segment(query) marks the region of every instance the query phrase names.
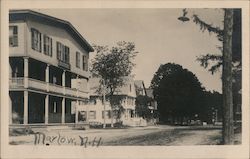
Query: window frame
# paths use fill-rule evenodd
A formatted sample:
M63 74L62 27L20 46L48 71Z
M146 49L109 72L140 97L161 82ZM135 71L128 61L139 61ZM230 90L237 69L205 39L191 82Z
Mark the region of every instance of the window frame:
M89 119L96 119L96 111L89 111L89 117L88 115ZM94 114L91 114L92 113Z
M41 31L40 33L37 29L31 28L31 46L33 50L40 52L42 52L42 36Z
M84 68L81 68L85 71L88 71L88 60L86 55L83 55L82 58L82 67Z
M52 38L48 36L45 34L43 36L43 52L44 54L52 57L52 56L53 50L52 52L53 48Z
M80 56L80 52L76 51L76 67L79 68L80 68L80 60L81 62Z
M18 26L16 25L11 25L13 26L9 26L9 46L12 47L18 47ZM12 33L13 34L10 34L10 30L11 32L10 28L13 28ZM16 29L16 34L15 32Z
M69 47L65 45L60 42L57 41L57 59L65 63L70 64L70 49Z

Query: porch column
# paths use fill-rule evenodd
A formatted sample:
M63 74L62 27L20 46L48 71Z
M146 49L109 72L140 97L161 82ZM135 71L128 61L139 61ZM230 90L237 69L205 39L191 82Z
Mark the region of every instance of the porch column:
M65 81L66 83L65 78L65 70L63 70L62 77L62 84L64 93L63 91L64 95L65 93Z
M29 71L28 62L29 64L28 57L24 57L24 88L28 88L28 76L29 72L27 71Z
M75 107L75 122L77 125L78 121L78 109L79 101L77 99Z
M48 119L49 115L48 117L49 107L49 95L47 94L45 98L45 124L48 124Z
M10 94L9 97L9 124L12 124L12 100Z
M12 69L10 61L9 63L9 79L13 78L12 77L12 74L13 70Z
M26 89L24 92L24 113L23 120L23 124L28 124L28 92Z
M65 98L63 96L62 103L62 114L61 123L65 123Z
M45 80L47 81L45 81L47 85L47 93L49 90L49 66L51 65L47 64L46 69Z
M76 90L76 96L79 97L79 88L78 83L79 75L76 76L77 81L76 79L77 86L75 87L77 87ZM78 101L77 99L78 103L80 102Z

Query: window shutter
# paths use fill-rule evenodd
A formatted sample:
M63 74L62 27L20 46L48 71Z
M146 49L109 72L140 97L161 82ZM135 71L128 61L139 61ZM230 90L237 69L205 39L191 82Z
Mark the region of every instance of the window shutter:
M41 33L38 32L39 38L39 50L41 53L42 49L42 46Z
M57 44L57 59L59 59L59 42L55 43Z
M32 49L35 49L34 44L34 31L35 30L31 29L31 37Z

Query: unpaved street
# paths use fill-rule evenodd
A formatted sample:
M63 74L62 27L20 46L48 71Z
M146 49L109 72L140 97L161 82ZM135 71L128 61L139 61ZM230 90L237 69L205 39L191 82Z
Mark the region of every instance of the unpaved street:
M118 146L129 145L137 146L144 145L144 146L151 145L215 145L220 143L221 139L221 132L220 128L210 127L206 126L206 127L172 126L160 125L159 126L139 127L119 129L100 129L78 130L61 130L41 131L44 135L44 143L42 143L42 135L40 141L35 142L35 136L34 134L19 136L10 136L10 144L17 145L23 144L27 145L32 145L36 144L43 145L80 145L87 142L91 145L93 145L100 141L99 145L105 146L120 145Z

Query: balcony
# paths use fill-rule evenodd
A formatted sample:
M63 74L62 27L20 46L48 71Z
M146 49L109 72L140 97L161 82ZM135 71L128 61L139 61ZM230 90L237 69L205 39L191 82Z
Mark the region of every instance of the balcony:
M83 98L89 98L89 93L86 91L78 91L78 97Z
M30 78L28 80L28 88L31 88L32 89L46 91L47 89L47 83L43 81L38 80Z
M65 88L65 94L69 96L77 96L77 89L66 87Z
M9 79L9 83L10 89L13 89L24 88L24 78L22 77L19 77L15 78Z
M64 87L62 86L50 83L46 83L46 82L34 79L28 78L28 84L27 88L35 90L38 90L46 92L49 91L50 93L54 93L68 96L75 97L85 98L89 98L89 93L86 91L80 91L75 88ZM12 89L24 89L24 79L23 77L19 77L17 78L13 78L9 79L9 88Z
M49 87L49 92L51 92L59 94L64 94L64 87L62 86L50 83L49 82L49 86L48 89Z

